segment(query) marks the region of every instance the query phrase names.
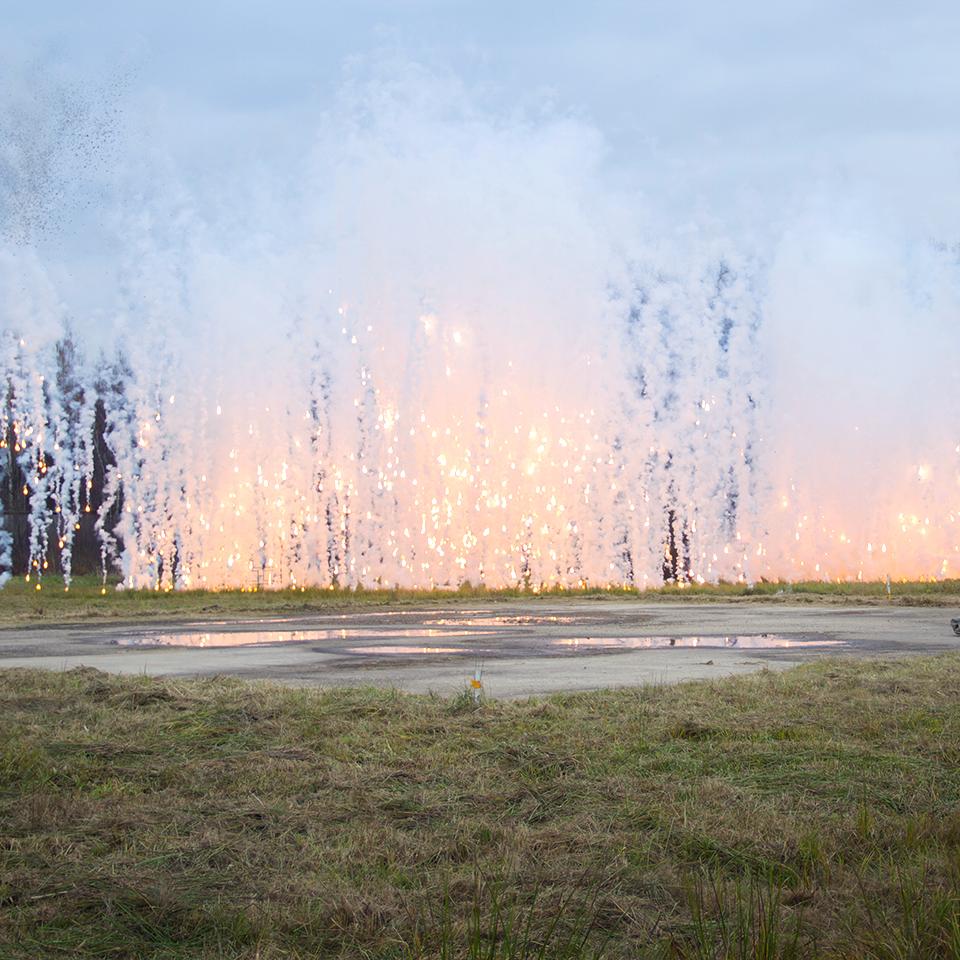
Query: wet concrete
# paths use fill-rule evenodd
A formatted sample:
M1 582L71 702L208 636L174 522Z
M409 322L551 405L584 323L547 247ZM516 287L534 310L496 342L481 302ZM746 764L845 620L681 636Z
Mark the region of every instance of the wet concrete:
M60 670L85 665L112 672L183 676L224 674L310 686L373 685L411 691L447 694L463 690L479 664L487 695L505 697L716 677L765 669L781 669L824 655L894 656L930 654L960 648L951 626L951 612L939 608L804 606L769 604L643 604L615 601L529 602L368 611L298 617L165 624L95 624L55 627L25 627L0 630L0 667L27 666Z

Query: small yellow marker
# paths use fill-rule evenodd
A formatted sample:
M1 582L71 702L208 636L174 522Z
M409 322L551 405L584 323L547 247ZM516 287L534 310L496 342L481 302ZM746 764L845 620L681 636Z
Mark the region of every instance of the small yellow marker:
M479 703L481 694L482 684L482 666L478 664L475 669L474 677L470 680L470 685L472 689L473 699L474 703Z

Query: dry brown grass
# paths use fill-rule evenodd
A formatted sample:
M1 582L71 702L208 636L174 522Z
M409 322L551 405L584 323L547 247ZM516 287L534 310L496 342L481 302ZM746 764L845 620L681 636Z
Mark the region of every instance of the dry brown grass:
M960 655L889 662L823 661L791 671L677 686L482 704L363 690L319 692L228 680L179 681L112 677L87 669L61 673L0 670L0 824L0 957L270 958L275 957L589 957L891 957L960 956Z

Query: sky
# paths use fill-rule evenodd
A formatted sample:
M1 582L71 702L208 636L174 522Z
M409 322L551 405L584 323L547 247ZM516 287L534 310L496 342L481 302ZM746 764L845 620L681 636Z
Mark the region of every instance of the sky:
M692 234L723 237L741 251L773 262L785 248L809 262L818 249L844 249L858 269L876 273L883 262L905 262L931 244L952 248L960 219L960 67L960 5L946 0L915 3L733 0L723 5L696 0L575 3L436 0L326 2L74 3L57 0L31 5L0 0L0 101L21 111L0 111L0 136L11 115L20 124L2 147L32 173L7 191L41 207L46 229L34 233L74 310L91 310L110 301L116 262L129 245L130 224L117 222L148 205L151 193L169 206L175 196L212 230L236 237L263 229L296 244L297 216L319 197L317 156L335 170L335 156L365 110L384 126L391 111L402 114L410 137L433 110L439 150L491 151L501 131L545 131L538 143L549 145L551 126L566 124L583 157L585 190L601 217L649 245ZM54 146L62 120L86 112L66 151ZM4 198L0 151L0 215ZM552 161L540 154L545 175Z
M753 217L757 207L772 215L771 203L796 203L824 185L869 184L879 203L936 217L936 202L910 188L918 179L941 184L960 160L960 70L956 69L960 6L947 0L924 2L691 2L584 3L423 0L324 2L76 3L54 0L36 6L5 1L0 20L0 54L10 63L34 62L79 84L108 87L121 77L127 122L141 122L182 168L210 176L250 164L281 170L314 136L352 64L389 57L415 62L462 83L491 110L558 111L582 118L603 133L609 174L671 206L679 218L699 209L726 218Z

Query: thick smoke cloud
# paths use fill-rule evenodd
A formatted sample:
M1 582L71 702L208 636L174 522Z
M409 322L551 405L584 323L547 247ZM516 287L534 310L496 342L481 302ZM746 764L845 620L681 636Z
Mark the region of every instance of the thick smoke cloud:
M657 584L665 579L950 576L959 562L960 466L956 246L892 210L879 219L850 201L842 211L812 194L793 216L728 233L708 217L678 225L638 192L610 185L603 134L583 119L487 109L455 80L406 62L359 68L319 125L312 149L282 174L243 172L198 190L152 137L110 127L108 141L123 144L123 162L94 174L110 239L95 264L36 233L86 174L48 159L39 176L35 151L5 151L0 368L8 387L4 426L7 483L23 480L33 578L59 565L69 574L75 535L95 524L104 568L139 586L456 585L466 580L497 585ZM56 98L36 104L38 131L55 128Z

